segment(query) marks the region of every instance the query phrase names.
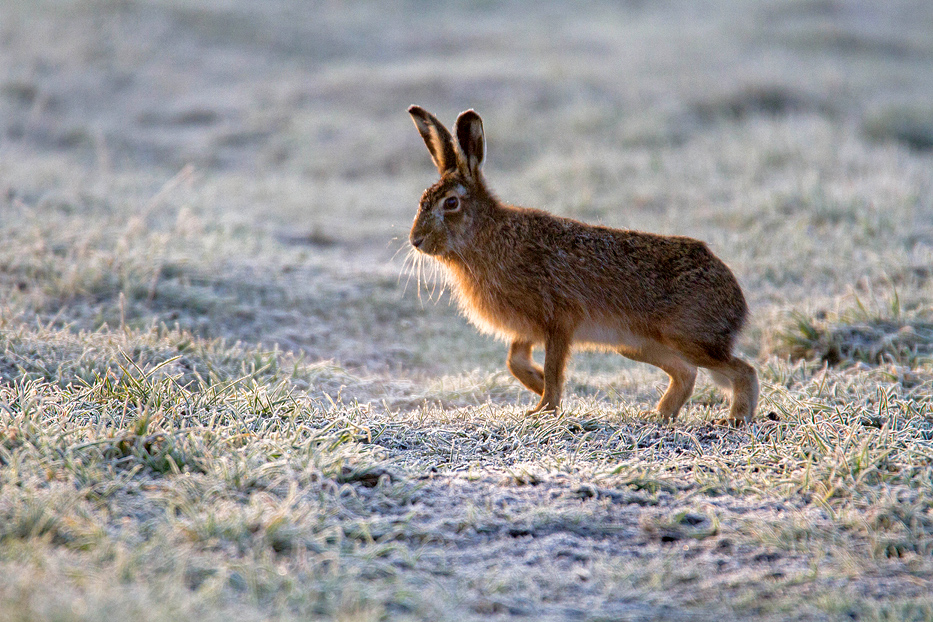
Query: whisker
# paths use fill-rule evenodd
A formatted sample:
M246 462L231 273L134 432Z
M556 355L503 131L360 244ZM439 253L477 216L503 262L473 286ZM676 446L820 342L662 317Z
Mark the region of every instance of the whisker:
M406 289L409 282L414 278L416 291L416 292L420 302L421 296L420 292L421 286L421 268L422 256L416 249L411 248L406 259L408 270L408 276L406 282Z
M432 262L431 278L432 282L431 299L434 303L435 302L439 301L443 290L443 286L438 287L439 283L438 275L439 269L439 264L436 262ZM437 291L437 300L434 299L435 293Z
M403 295L407 290L407 286L411 279L411 265L413 261L412 254L413 248L409 247L403 260L402 266L397 277L397 285L401 282L402 275L405 274L406 278L405 285L403 289ZM399 248L393 256L393 260L404 248L404 246Z
M397 278L397 283L401 284L403 275L405 276L402 295L405 295L412 280L414 280L418 299L420 303L424 305L423 291L427 294L428 301L435 302L440 300L448 285L447 272L440 263L433 258L417 250L406 242L393 254L393 259L403 250L407 250Z
M398 276L397 283L401 282L401 276L406 270L409 259L409 255L408 254L403 258L403 262ZM400 248L391 256L393 261L400 251L401 252L402 248Z
M406 277L402 293L403 295L407 292L408 286L411 280L414 263L414 259L409 252L404 259L402 268L398 276L397 284L401 279L402 273L405 273Z
M422 288L424 284L424 272L425 258L423 254L418 254L416 258L417 264L417 280L418 298L422 305L424 304L422 296Z
M406 239L397 249L393 255L392 254L391 260L394 260L399 253L407 247L410 252L412 248ZM397 237L392 239L389 243L399 240Z

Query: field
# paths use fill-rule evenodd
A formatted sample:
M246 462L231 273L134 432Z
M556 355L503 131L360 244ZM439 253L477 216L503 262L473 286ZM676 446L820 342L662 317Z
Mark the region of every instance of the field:
M603 1L527 3L309 0L5 0L0 17L0 619L13 621L196 620L933 620L933 4L929 0ZM448 123L470 106L484 116L488 150L486 177L501 198L590 222L700 238L733 268L753 311L739 350L760 372L759 419L739 430L712 425L729 404L705 376L675 425L660 425L648 414L667 381L660 371L607 354L579 353L572 362L563 413L524 417L533 397L505 371L505 346L477 333L451 305L441 274L411 274L407 237L419 196L437 174L405 109L417 102Z

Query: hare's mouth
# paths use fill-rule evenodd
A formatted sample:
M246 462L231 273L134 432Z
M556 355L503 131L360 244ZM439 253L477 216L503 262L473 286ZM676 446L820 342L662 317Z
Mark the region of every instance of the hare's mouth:
M438 255L444 252L442 245L438 244L436 240L430 239L426 236L421 236L417 237L413 236L410 239L412 246L418 251L427 255Z
M432 256L439 256L444 254L444 249L430 246L426 244L419 247L415 247L418 252L425 255Z

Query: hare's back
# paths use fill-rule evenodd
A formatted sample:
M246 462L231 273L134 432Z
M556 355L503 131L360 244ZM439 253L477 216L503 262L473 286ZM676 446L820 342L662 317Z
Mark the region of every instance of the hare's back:
M553 218L538 236L530 236L533 253L547 258L548 268L571 280L587 279L591 283L602 285L616 284L621 288L638 292L641 296L669 298L679 293L688 294L686 287L697 286L707 289L721 289L730 293L740 293L737 282L728 267L701 241L688 237L663 235L591 225L568 219Z
M687 237L662 235L590 225L567 219L552 218L551 222L543 226L548 233L538 237L533 244L556 296L564 296L569 306L579 306L585 315L628 315L651 324L686 321L692 324L714 324L734 329L743 323L747 310L743 294L732 272L703 242Z

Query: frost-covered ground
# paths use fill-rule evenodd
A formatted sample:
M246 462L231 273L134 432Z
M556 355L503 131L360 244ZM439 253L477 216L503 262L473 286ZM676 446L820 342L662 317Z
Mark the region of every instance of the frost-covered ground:
M930 619L933 608L933 7L929 2L747 2L423 3L137 0L7 1L0 12L0 606L10 620L212 619L467 620ZM738 431L711 426L727 404L704 379L675 426L661 426L639 414L655 404L664 374L607 354L580 354L574 361L563 414L524 418L531 397L504 370L504 347L475 333L431 279L420 287L404 270L407 233L420 193L437 176L405 109L418 102L448 123L469 106L483 114L488 142L487 179L503 199L594 222L701 238L734 269L754 313L739 347L759 370L763 390L758 422Z

